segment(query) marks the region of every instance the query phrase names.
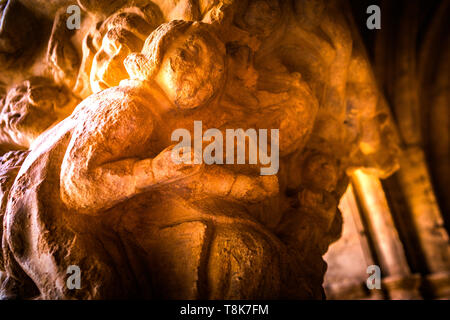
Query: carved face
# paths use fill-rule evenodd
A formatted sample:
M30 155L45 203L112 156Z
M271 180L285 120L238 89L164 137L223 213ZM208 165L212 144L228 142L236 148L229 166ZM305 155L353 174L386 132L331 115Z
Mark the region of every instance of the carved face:
M346 94L354 87L362 89L360 76L348 67L353 41L345 25L346 15L319 18L313 27L307 18L303 30L290 11L281 12L266 3L277 1L251 1L250 8L238 7L243 22L237 26L227 26L226 21L235 22L223 0L211 14L218 19L224 14L224 26L188 21L171 21L163 24L153 33L145 33L132 14L119 13L108 19L100 31L102 42L93 62L90 81L94 92L118 85L121 80L131 77L130 83L87 98L67 122L50 130L32 149L26 165L10 192L7 213L7 249L35 283L44 298L121 298L129 296L187 299L206 297L213 299L284 298L322 298L321 282L326 268L321 258L331 241L339 235L342 221L335 207L348 182L345 176L347 157L352 155L347 146L356 147L358 139L348 140L345 133ZM205 126L234 128L279 129L281 160L278 174L267 181L246 166L201 166L199 175L191 175L191 166L174 167L170 158L172 151L160 131L179 128L196 120L204 120ZM18 143L28 143L59 118L58 107L64 105L65 96L54 85L26 82L8 92L2 113L3 127ZM192 111L155 114L152 102L161 96L159 90L135 90L138 85L160 87L179 109L191 109L206 106L213 107ZM66 283L66 265L78 265L86 277L82 290L70 290L65 286L54 287L54 281ZM274 31L277 17L286 17L284 26ZM255 38L264 39L276 31L274 38L257 44ZM347 85L348 74L358 79L351 86ZM95 8L95 1L79 1ZM311 6L309 0L296 3ZM147 40L141 53L140 47L147 35ZM46 141L49 136L63 138ZM43 256L51 267L42 263ZM261 195L261 202L253 203Z
M9 90L4 100L4 104L0 114L0 125L3 132L9 135L15 144L28 147L34 139L56 122L60 121L70 114L74 105L68 105L70 99L67 93L59 87L44 80L36 79L25 81Z
M225 77L224 54L223 50L219 44L205 34L194 30L188 31L185 36L179 37L168 49L165 55L158 73L155 78L171 100L180 108L186 109L200 107L212 99L222 85Z

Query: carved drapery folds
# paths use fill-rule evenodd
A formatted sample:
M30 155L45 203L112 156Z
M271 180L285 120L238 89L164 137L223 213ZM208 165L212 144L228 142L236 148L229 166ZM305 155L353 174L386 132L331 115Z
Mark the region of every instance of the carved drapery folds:
M80 1L84 19L80 29L68 32L64 27L65 11L56 11L46 47L33 72L49 81L49 85L28 80L18 87L8 82L3 111L7 113L22 104L34 114L40 101L49 113L38 117L50 119L24 143L11 137L11 128L5 127L5 143L17 143L27 154L11 171L7 161L4 169L17 177L6 179L2 248L3 297L59 299L154 298L183 298L240 299L263 298L313 299L324 298L322 283L326 267L321 257L340 235L343 220L337 206L349 183L348 175L358 168L364 168L376 176L385 177L397 169L397 139L387 106L377 88L370 66L343 1L281 1L269 0L239 1ZM195 121L202 121L204 129L279 129L279 170L276 175L261 176L258 164L197 165L173 164L171 133L183 127L193 135ZM84 283L80 290L71 290L66 286L67 268L72 265L80 266ZM20 100L9 98L20 90L26 92ZM68 116L62 112L51 118L56 110L74 111ZM18 75L30 74L19 69Z

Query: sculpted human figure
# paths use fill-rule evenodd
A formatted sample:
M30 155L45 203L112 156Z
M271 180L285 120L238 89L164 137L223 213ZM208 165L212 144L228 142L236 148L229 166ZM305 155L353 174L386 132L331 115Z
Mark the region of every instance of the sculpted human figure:
M185 114L177 114L181 110L187 110L203 106L214 97L224 80L224 46L203 24L175 21L168 24L163 25L150 36L144 50L152 54L147 57L143 55L131 56L127 63L131 73L136 79L122 82L120 86L105 90L87 99L75 110L74 114L40 137L48 145L48 139L52 139L56 148L66 150L61 162L60 179L61 204L73 214L104 215L104 211L156 185L167 183L176 178L184 178L190 175L186 170L198 170L198 168L180 167L171 163L170 128L177 128L176 124L167 128L168 123L161 124L160 120L169 112L174 122L180 125L187 123ZM250 188L252 180L237 176L218 167L208 179L216 184L203 186L211 192L220 192L233 198L245 197L246 193L241 188ZM276 191L276 187L269 178L254 177L254 185L262 191L255 193L262 198ZM191 81L191 92L172 90L171 82ZM20 171L25 174L33 162L40 162L31 155ZM12 216L7 230L13 229L16 216ZM32 153L39 154L40 144L38 140ZM194 65L197 67L194 74L189 72ZM110 150L105 158L104 150ZM124 153L128 155L128 159L123 158ZM11 213L17 214L11 206ZM58 198L50 200L58 203ZM52 154L52 158L56 160L56 155ZM142 63L147 65L141 69ZM183 79L189 75L191 79ZM59 136L61 140L53 140ZM13 187L12 194L17 191ZM21 180L20 173L17 181Z
M93 109L91 99L85 102L89 107L89 111L83 109L82 127L75 128L61 170L62 188L61 193L63 201L70 207L82 212L98 214L102 210L106 209L155 185L177 177L178 173L175 168L171 168L171 131L184 126L192 126L183 110L196 109L205 106L213 99L224 83L225 72L224 47L203 24L174 21L160 27L148 38L144 48L144 54L130 56L125 63L132 77L131 81L124 81L113 90L102 91L100 100L96 95L92 98L97 100L100 107ZM111 123L102 120L101 116L117 120ZM101 154L105 148L109 150L107 158ZM144 158L146 155L159 155L155 158ZM117 102L111 98L118 94ZM124 154L130 155L128 159L123 158ZM190 119L197 119L191 114Z
M139 6L125 7L118 10L105 19L100 25L86 35L83 41L83 60L78 77L75 90L83 99L93 93L118 85L120 81L128 78L123 62L130 53L140 51L148 34L163 22L163 17L158 7L150 2Z
M35 77L13 86L0 101L1 110L0 115L0 147L2 151L0 169L0 219L3 220L10 189L16 177L23 162L29 153L28 149L40 134L68 116L72 112L78 101L66 88L57 85L47 78ZM28 289L17 287L14 281L2 281L3 285L10 291L22 293ZM0 273L4 272L3 255L0 261ZM0 235L3 235L3 226L0 231Z
M0 1L0 145L0 219L3 220L10 189L23 162L28 154L28 149L36 138L46 130L69 115L80 100L71 94L70 77L74 76L78 61L78 57L70 41L70 33L66 27L60 28L62 17L58 14L52 30L51 25L52 21L38 19L31 9L18 0ZM2 285L13 295L28 296L27 289L33 286L21 286L5 274L3 254L0 260L0 275ZM23 278L27 278L23 271L15 270ZM0 232L3 237L3 223ZM48 35L44 31L49 30Z
M326 266L322 258L330 243L339 237L342 221L336 206L348 183L346 169L363 165L366 158L375 160L369 165L382 167L390 161L377 163L380 141L378 117L382 113L367 63L355 45L340 1L289 2L256 0L237 2L208 1L208 13L200 6L178 12L199 12L204 22L176 20L161 25L147 37L140 53L136 52L149 21L138 27L141 15L118 14L105 24L101 49L93 60L92 87L98 92L85 99L70 116L39 136L34 142L9 191L4 217L3 253L6 276L3 294L25 298L89 299L128 298L236 299L273 298L308 299L324 297L321 285ZM274 175L260 176L260 164L178 164L173 161L173 131L180 128L193 132L194 121L201 121L205 129L280 129L279 171ZM84 276L82 290L69 290L66 285L67 269L71 265L79 266ZM165 17L172 9L162 8ZM83 1L88 7L95 3ZM126 54L124 65L119 64Z
M18 0L10 0L0 2L0 86L1 116L2 120L0 126L0 154L13 150L20 150L27 149L33 140L45 130L70 114L79 101L72 93L73 81L76 76L79 61L77 53L70 39L73 34L66 26L64 18L66 12L57 13L54 21L39 17L28 7Z

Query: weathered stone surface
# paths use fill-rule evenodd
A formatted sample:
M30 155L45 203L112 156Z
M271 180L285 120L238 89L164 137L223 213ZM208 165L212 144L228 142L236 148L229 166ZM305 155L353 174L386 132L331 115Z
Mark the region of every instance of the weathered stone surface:
M4 184L7 199L4 211L3 262L6 278L2 291L4 297L56 299L159 298L210 299L291 298L312 299L323 298L322 282L326 266L322 258L330 243L339 237L342 221L337 205L348 184L347 172L360 167L370 168L382 177L396 169L396 142L386 106L382 103L367 61L346 15L346 8L342 1L154 1L79 1L89 19L72 41L84 32L83 56L75 85L74 76L77 42L71 47L60 33L63 15L57 15L51 35L47 59L52 67L48 78L84 99L69 116L55 125L30 139L28 154L11 186ZM176 164L170 159L174 145L171 135L174 130L184 128L194 136L194 121L202 121L204 129L216 128L224 134L226 129L280 129L280 157L278 174L270 176L260 176L261 164ZM82 289L72 291L66 286L67 268L76 264L82 271ZM55 110L64 106L62 99L50 95L46 100ZM20 105L11 102L9 92L5 101L9 108ZM41 90L56 91L49 85Z
M24 147L29 147L38 136L52 125L67 117L71 113L78 101L63 87L58 86L47 79L43 78L32 78L16 85L10 88L5 97L1 102L2 109L0 113L0 141L3 143L9 143Z

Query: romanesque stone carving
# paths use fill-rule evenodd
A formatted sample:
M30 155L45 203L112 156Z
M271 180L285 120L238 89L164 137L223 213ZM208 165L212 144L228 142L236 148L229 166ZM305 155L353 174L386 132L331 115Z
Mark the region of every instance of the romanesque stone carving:
M20 160L4 161L5 179L2 204L4 226L2 243L3 297L58 299L154 298L213 299L285 298L292 299L323 298L322 281L326 266L322 258L330 243L339 237L342 220L336 206L348 183L346 172L358 167L369 167L380 175L390 174L396 167L396 147L388 112L377 91L368 63L354 34L343 1L180 1L176 3L169 1L80 1L93 22L83 44L83 57L76 84L64 80L74 71L70 60L49 59L67 71L53 76L84 99L69 116L38 136ZM201 121L205 129L279 129L279 170L276 175L260 176L261 164L175 164L171 157L174 146L171 135L174 130L184 128L194 135L194 121ZM69 265L78 265L82 271L82 289L72 291L65 285ZM45 102L56 110L65 103L50 94ZM65 48L51 45L48 53L64 52ZM10 108L20 105L11 102L14 90L5 99ZM49 84L43 91L55 92Z
M0 138L3 143L9 143L24 147L29 147L34 140L49 127L67 117L73 110L77 102L64 87L57 86L52 82L45 78L32 78L16 85L10 88L2 102L2 107L0 125Z

